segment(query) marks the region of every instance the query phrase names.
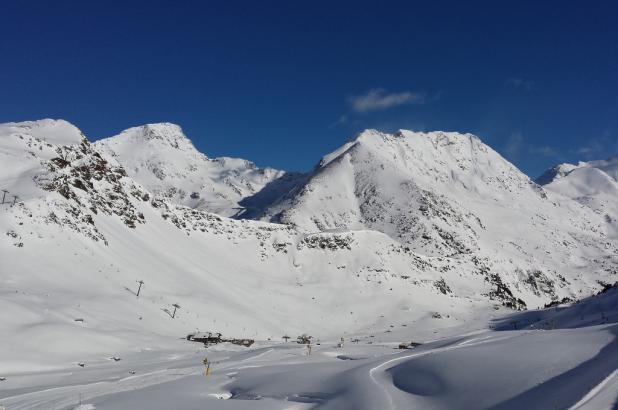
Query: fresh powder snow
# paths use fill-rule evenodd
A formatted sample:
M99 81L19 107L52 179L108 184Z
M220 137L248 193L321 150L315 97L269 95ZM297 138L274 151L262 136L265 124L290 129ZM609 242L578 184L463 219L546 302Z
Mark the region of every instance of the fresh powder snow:
M198 151L178 125L163 123L135 127L94 143L65 120L46 120L0 124L0 188L5 199L0 208L0 329L0 405L8 409L201 409L206 408L237 409L407 409L534 408L611 409L618 404L618 289L614 285L618 268L618 159L557 165L534 182L473 134L366 130L317 162L315 168L304 175L260 167L239 158L210 158ZM253 339L249 348L228 342L205 345L186 336L219 332L223 339ZM310 345L295 342L304 333Z

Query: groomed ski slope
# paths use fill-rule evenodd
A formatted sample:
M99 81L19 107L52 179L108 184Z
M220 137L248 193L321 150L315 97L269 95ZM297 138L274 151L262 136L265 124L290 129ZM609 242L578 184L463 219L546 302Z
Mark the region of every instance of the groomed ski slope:
M346 340L341 348L332 341L314 345L310 355L306 346L293 343L261 342L251 348L221 345L204 348L199 344L179 340L171 351L145 351L128 355L120 361L101 361L83 368L13 375L2 384L0 403L10 409L171 409L450 409L613 409L618 405L618 323L618 288L569 307L564 306L499 318L491 325L495 330L481 329L428 341L415 349L399 350L393 340L411 338L408 330L402 330L376 335L358 335L358 343ZM212 374L205 376L202 361L206 356L212 364Z

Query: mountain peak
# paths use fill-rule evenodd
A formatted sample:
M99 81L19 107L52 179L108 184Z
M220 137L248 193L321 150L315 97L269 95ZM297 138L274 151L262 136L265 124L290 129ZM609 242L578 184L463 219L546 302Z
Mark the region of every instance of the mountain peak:
M55 145L72 145L81 143L85 138L81 131L74 125L67 121L60 119L47 119L31 121L15 122L0 124L0 135L29 135L37 139L42 140Z
M197 150L179 126L171 123L156 123L130 128L115 136L98 141L94 145L106 157L113 158L124 166L128 175L145 187L156 197L189 207L211 211L226 216L236 215L242 207L238 202L255 194L267 184L281 177L286 173L272 169L261 169L251 162L243 159L224 157L211 159Z
M389 162L398 159L404 161L408 158L416 157L418 161L425 163L429 168L434 168L437 163L445 164L455 162L467 162L474 167L479 161L484 162L489 161L489 157L495 158L499 162L509 163L493 151L476 136L468 133L437 131L426 132L401 129L393 133L384 132L374 129L365 129L336 150L322 157L317 168L324 167L336 159L348 154L358 153L362 151L378 157L382 157ZM456 164L454 168L461 168L462 164Z
M549 168L541 175L534 181L540 185L546 185L558 179L565 177L570 172L579 166L568 163L562 163Z
M398 141L401 139L407 139L408 142L413 142L414 138L422 142L427 142L431 141L435 147L449 145L459 143L482 143L479 137L472 134L446 131L417 131L400 129L392 133L385 132L375 129L365 129L348 142L373 142L381 140L388 141Z
M547 185L569 176L574 171L578 170L595 169L601 171L618 182L618 155L615 155L603 160L581 161L576 164L566 163L559 164L550 168L544 172L541 176L537 178L536 182L541 185Z
M376 129L365 129L359 133L353 138L350 140L354 142L357 141L364 141L387 136L388 134L383 132Z
M108 138L109 141L123 141L137 143L144 143L152 145L161 145L184 151L197 151L191 141L184 133L180 126L172 123L162 122L164 123L152 123L126 129L116 136Z
M441 146L459 143L469 143L482 144L481 139L475 135L468 133L463 133L451 131L443 131L439 130L431 131L417 131L402 129L400 129L392 135L399 138L407 138L409 139L416 138L433 141L434 146Z
M152 123L141 125L143 126L133 127L134 128L140 128L145 130L151 136L156 138L157 136L162 134L169 133L182 134L182 136L186 138L180 126L176 124L167 122L162 122L160 123Z

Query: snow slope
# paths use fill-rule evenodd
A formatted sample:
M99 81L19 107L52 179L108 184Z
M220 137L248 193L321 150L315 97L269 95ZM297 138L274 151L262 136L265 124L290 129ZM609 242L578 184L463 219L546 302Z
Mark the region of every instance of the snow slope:
M294 335L306 332L323 337L332 337L361 329L385 329L406 319L435 328L454 326L502 301L489 296L495 285L476 273L476 265L462 266L448 283L456 292L450 290L442 278L450 268L448 261L423 258L378 231L305 234L283 225L231 219L171 203L156 197L130 177L116 160L102 156L88 141L73 139L71 145L58 145L40 140L29 124L11 125L11 132L1 136L3 156L26 170L11 174L12 166L2 172L17 181L11 188L22 200L14 206L3 204L0 215L0 251L3 258L0 323L5 331L0 356L5 372L55 368L79 361L148 348L162 347L194 330L213 330L236 337L277 338L288 332ZM140 296L136 298L137 279L146 282ZM174 319L170 318L174 302L182 306ZM36 125L43 130L54 125L44 121Z
M98 141L93 145L108 158L114 158L124 166L128 175L145 187L156 196L188 207L210 211L225 216L233 216L244 208L238 204L241 200L258 192L268 185L278 180L285 181L294 176L271 168L260 169L251 162L241 159L225 157L211 159L196 150L192 143L184 134L179 126L168 123L142 125L128 129L115 136Z
M19 192L21 200L26 199L33 195L31 180L40 170L40 160L48 160L57 155L55 147L61 145L78 145L85 138L77 128L66 121L46 119L39 121L31 121L20 123L12 123L0 124L0 187L13 193ZM16 141L21 141L19 150L15 150ZM12 194L6 200L13 200ZM25 187L21 185L26 181Z
M559 193L575 200L591 209L596 213L603 216L611 229L611 235L613 239L618 238L618 156L604 160L581 162L577 164L561 164L547 170L538 180L547 190Z
M615 273L616 242L608 239L612 232L605 218L560 195L547 192L473 135L441 132L419 133L404 130L391 135L368 129L334 152L325 156L306 180L264 210L260 219L290 224L306 232L368 229L382 232L421 255L452 258L458 264L466 260L482 260L485 266L514 287L531 286L528 290L541 295L576 280L587 280L581 277L581 267L585 265L594 281ZM528 303L533 300L524 289L511 290Z
M37 400L43 407L57 392L63 401L81 389L57 387L59 375L93 368L91 388L99 395L106 393L108 376L129 389L180 377L174 366L161 365L173 350L193 361L180 339L192 331L217 331L231 337L251 337L265 342L306 333L327 341L350 335L369 340L370 335L381 335L385 344L417 337L427 342L438 335L455 335L485 328L491 317L515 309L540 306L566 297L576 299L593 293L615 277L616 243L608 236L605 218L567 197L542 190L473 136L443 133L390 135L368 132L325 158L311 175L259 188L225 198L221 206L253 200L256 207L271 202L263 217L287 223L227 218L161 193L166 183L185 186L186 192L208 180L224 191L211 166L173 126L146 126L124 134L114 151L102 144L90 144L74 126L62 121L42 121L0 125L0 182L20 201L0 206L0 252L3 263L0 278L1 377L8 377L6 402L29 408ZM153 370L145 378L121 375L110 365L109 356L136 357L133 365ZM158 144L152 154L165 173L164 179L150 179L151 169L137 160L138 170L129 171L130 149L147 161L150 144ZM609 338L604 333L582 336L590 346L574 353L574 360L585 360ZM298 401L319 399L323 379L311 390L295 391ZM28 395L38 380L51 391ZM332 348L323 358L336 364L355 361L332 357ZM238 387L267 398L250 383ZM280 186L294 184L291 194L280 196ZM147 367L139 355L159 362ZM138 280L145 282L137 298ZM154 142L142 143L147 133ZM191 161L200 169L189 172ZM286 349L276 352L289 359ZM174 316L172 304L181 305ZM257 175L242 167L244 175ZM363 350L344 353L366 355ZM194 171L195 179L183 185ZM318 363L315 374L325 370ZM351 381L356 373L348 368Z
M618 287L574 305L520 314L499 320L498 323L531 322L518 330L488 331L482 330L430 340L412 350L397 350L387 334L366 335L357 342L346 339L342 347L329 342L313 346L310 353L304 345L276 342L261 343L249 349L221 345L203 349L179 340L172 351L134 353L119 362L102 361L68 375L58 372L19 375L0 385L1 402L12 409L39 409L52 404L58 408L76 408L81 399L83 408L102 409L137 408L160 409L176 408L189 409L215 408L220 409L408 409L412 408L435 409L612 409L618 405ZM206 377L201 362L206 356L211 364L212 374ZM404 329L398 337L411 339L415 332ZM584 311L587 319L580 320Z

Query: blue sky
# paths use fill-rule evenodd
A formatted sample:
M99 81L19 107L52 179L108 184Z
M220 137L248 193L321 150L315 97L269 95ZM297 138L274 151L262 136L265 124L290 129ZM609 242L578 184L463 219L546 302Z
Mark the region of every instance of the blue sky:
M210 156L229 155L250 159L260 165L292 170L308 170L324 155L364 128L462 131L474 133L533 177L554 163L607 157L618 152L618 6L612 1L371 2L221 1L59 1L4 2L0 14L0 122L50 117L67 119L78 126L92 140L111 135L131 126L164 121L179 123L198 148Z

